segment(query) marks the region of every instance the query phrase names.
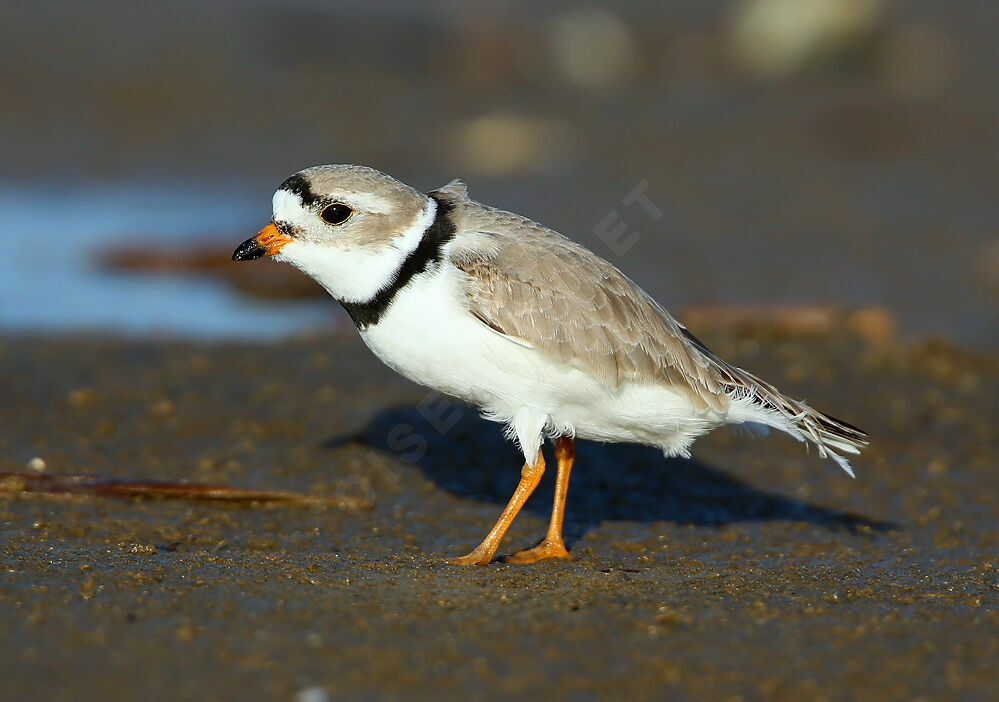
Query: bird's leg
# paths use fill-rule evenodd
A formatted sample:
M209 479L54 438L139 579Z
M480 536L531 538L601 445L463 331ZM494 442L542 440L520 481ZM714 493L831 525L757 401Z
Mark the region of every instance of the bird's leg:
M562 533L567 493L570 474L574 460L574 440L570 437L564 436L557 439L555 451L558 463L558 468L552 514L548 531L544 540L536 547L507 556L503 561L511 563L532 563L540 560L558 558L564 559L571 558L563 542Z
M470 554L449 560L450 563L458 565L487 565L492 559L510 525L539 483L545 468L545 464L542 452L539 448L537 459L534 465L525 464L522 469L522 477L510 501L493 527L482 542Z

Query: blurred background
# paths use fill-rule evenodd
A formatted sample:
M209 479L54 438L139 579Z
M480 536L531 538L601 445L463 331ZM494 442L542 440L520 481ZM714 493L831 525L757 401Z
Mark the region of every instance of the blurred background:
M213 338L275 338L349 324L338 308L287 267L228 263L232 248L269 221L271 192L290 173L313 164L351 162L373 166L425 191L460 176L479 200L530 216L580 241L621 268L672 310L695 306L810 304L884 307L907 335L941 334L973 347L994 347L999 333L999 57L994 50L999 4L972 0L677 0L669 2L566 3L384 2L353 4L307 0L207 0L158 4L108 0L98 4L63 1L0 4L0 200L6 255L0 259L0 332L85 331Z

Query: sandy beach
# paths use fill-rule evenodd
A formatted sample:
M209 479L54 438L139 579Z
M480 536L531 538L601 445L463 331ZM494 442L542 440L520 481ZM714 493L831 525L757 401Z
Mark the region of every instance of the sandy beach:
M721 353L870 431L873 441L853 480L786 437L757 438L720 430L697 444L694 461L666 460L653 450L582 443L569 499L567 531L575 562L455 568L443 560L473 546L494 518L519 476L517 451L473 411L412 386L381 367L352 334L254 346L121 341L103 338L9 339L0 342L3 398L0 470L44 467L40 475L79 473L126 479L178 480L293 492L315 499L305 506L25 493L14 478L0 483L0 628L5 632L0 667L5 699L110 700L352 698L649 697L688 699L995 699L999 636L995 471L997 358L962 352L944 342L873 344L848 335L777 335L758 332L710 334L705 340ZM554 476L548 476L500 548L507 553L534 543L543 534Z

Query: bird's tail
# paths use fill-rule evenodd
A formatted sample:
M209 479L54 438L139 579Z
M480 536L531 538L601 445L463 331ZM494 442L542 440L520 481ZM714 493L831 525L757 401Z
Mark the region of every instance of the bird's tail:
M815 445L821 457L832 459L853 478L854 473L848 461L841 453L858 454L868 445L866 432L848 423L818 411L803 402L791 399L766 382L747 372L725 364L722 383L732 403L729 414L730 419L737 422L754 422L781 430L802 441Z

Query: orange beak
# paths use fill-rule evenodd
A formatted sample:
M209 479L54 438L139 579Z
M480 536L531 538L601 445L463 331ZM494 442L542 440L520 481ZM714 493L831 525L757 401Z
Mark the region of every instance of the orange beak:
M232 260L237 261L253 260L266 255L274 255L286 244L292 240L289 236L281 233L274 224L270 223L256 235L240 244L233 253Z

